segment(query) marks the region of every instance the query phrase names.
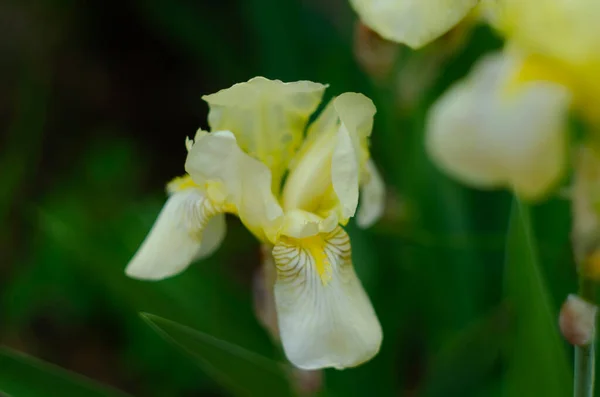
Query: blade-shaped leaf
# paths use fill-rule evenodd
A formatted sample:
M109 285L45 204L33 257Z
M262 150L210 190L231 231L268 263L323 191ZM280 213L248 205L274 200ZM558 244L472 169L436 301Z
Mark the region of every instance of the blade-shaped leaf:
M141 317L154 329L169 342L173 343L195 359L194 360L200 367L234 395L244 397L266 395L271 395L284 397L293 395L288 382L283 364L277 362L220 339L166 319L147 313L142 313Z
M538 263L537 252L531 226L528 208L515 199L512 209L507 239L505 274L505 292L515 314L516 320L512 342L508 352L507 372L505 376L503 397L535 396L556 397L568 396L571 392L572 379L564 348L557 327L557 314L551 306L545 282Z
M0 346L0 395L4 393L14 397L37 397L60 396L95 397L127 397L127 394L99 384L80 375L68 371L56 366Z

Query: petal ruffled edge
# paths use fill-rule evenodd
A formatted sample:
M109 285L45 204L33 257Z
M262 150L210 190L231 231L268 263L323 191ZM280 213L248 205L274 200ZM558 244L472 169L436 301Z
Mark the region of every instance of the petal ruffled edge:
M266 165L273 173L273 183L278 184L290 160L301 143L304 131L310 115L315 111L321 101L326 85L308 81L300 81L285 83L279 80L270 80L263 77L255 77L246 82L236 84L231 87L203 97L210 107L208 119L212 131L227 130L233 132L240 148Z

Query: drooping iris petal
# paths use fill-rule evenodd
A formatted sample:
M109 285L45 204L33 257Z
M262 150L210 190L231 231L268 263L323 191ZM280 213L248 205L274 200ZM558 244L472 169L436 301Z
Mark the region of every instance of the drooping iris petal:
M320 102L326 86L318 83L303 81L284 83L278 80L271 80L261 77L255 77L247 82L240 83L211 95L207 95L202 98L210 105L208 120L212 131L228 130L234 133L241 149L262 162L272 171L274 184L278 183L295 152L301 142L308 119Z
M448 31L462 19L477 4L478 0L350 0L351 4L363 22L383 37L389 40L406 44L414 48L422 47Z
M214 205L199 188L191 187L172 193L165 204L152 228L142 244L128 265L125 271L128 276L139 279L152 280L158 280L173 276L185 270L193 261L206 256L216 250L223 240L225 233L225 226L224 217L219 208Z
M365 181L361 183L360 202L357 213L356 221L359 227L366 228L374 224L383 214L385 203L385 184L372 160L370 159L366 163Z
M339 369L356 366L370 359L378 352L382 339L382 330L372 306L352 266L350 241L347 234L338 226L331 232L302 239L282 238L273 248L273 255L277 269L277 278L274 289L281 340L287 357L296 366L303 369L314 369L332 367Z
M309 129L307 138L292 162L289 175L283 190L283 202L285 210L300 209L328 217L331 212L336 212L341 223L345 223L355 212L358 201L360 175L368 157L368 141L372 128L375 108L371 100L361 94L353 93L346 93L334 98Z
M514 189L517 194L527 199L540 199L562 176L566 159L566 127L570 96L565 87L550 82L538 81L510 85L511 78L520 66L520 59L506 52L485 57L475 68L467 78L451 87L431 108L427 128L426 145L429 155L438 166L452 176L471 186L483 188L508 187Z
M197 183L217 183L226 202L233 206L243 223L260 239L264 241L273 241L280 224L283 212L271 190L271 172L266 165L244 153L237 144L235 135L228 131L219 131L204 135L194 143L189 152L185 166L186 170Z

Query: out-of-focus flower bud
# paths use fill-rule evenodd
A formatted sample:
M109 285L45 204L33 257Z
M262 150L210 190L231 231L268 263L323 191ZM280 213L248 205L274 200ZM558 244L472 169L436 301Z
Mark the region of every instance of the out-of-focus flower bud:
M585 266L579 270L584 272L585 276L598 280L600 276L600 220L598 212L600 208L600 157L592 147L581 147L574 153L575 163L575 171L574 180L570 194L572 202L572 217L573 221L572 232L572 242L576 259L579 266Z
M393 69L399 54L400 49L399 45L383 38L370 28L358 21L355 26L354 43L354 53L357 61L367 74L377 81L385 79Z
M292 380L295 388L300 396L310 396L314 395L320 391L322 387L323 381L323 370L304 370L296 368L293 368L292 376Z
M443 73L448 61L465 46L478 19L471 13L468 17L428 46L418 51L409 53L403 58L403 62L398 69L395 81L395 87L399 110L406 113L413 111L415 107L430 90L439 77Z
M595 332L595 320L598 307L586 301L575 295L570 294L567 298L561 309L559 317L559 325L562 334L568 342L576 346L583 346L589 344L593 340Z
M276 277L276 273L275 266L271 252L273 247L264 243L261 247L261 265L257 270L254 276L253 285L253 302L255 314L260 323L265 327L274 341L280 341L277 315L275 305L273 288Z

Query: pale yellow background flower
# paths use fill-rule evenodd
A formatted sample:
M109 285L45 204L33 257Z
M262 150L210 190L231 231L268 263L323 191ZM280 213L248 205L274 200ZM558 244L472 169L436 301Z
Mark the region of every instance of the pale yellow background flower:
M487 56L478 62L468 77L451 87L430 109L426 134L426 147L431 159L442 169L463 182L478 188L492 188L505 187L513 189L518 195L528 199L539 199L549 192L563 176L566 161L567 121L570 98L570 92L561 85L540 81L511 85L514 75L520 69L522 60L518 55L505 52Z

